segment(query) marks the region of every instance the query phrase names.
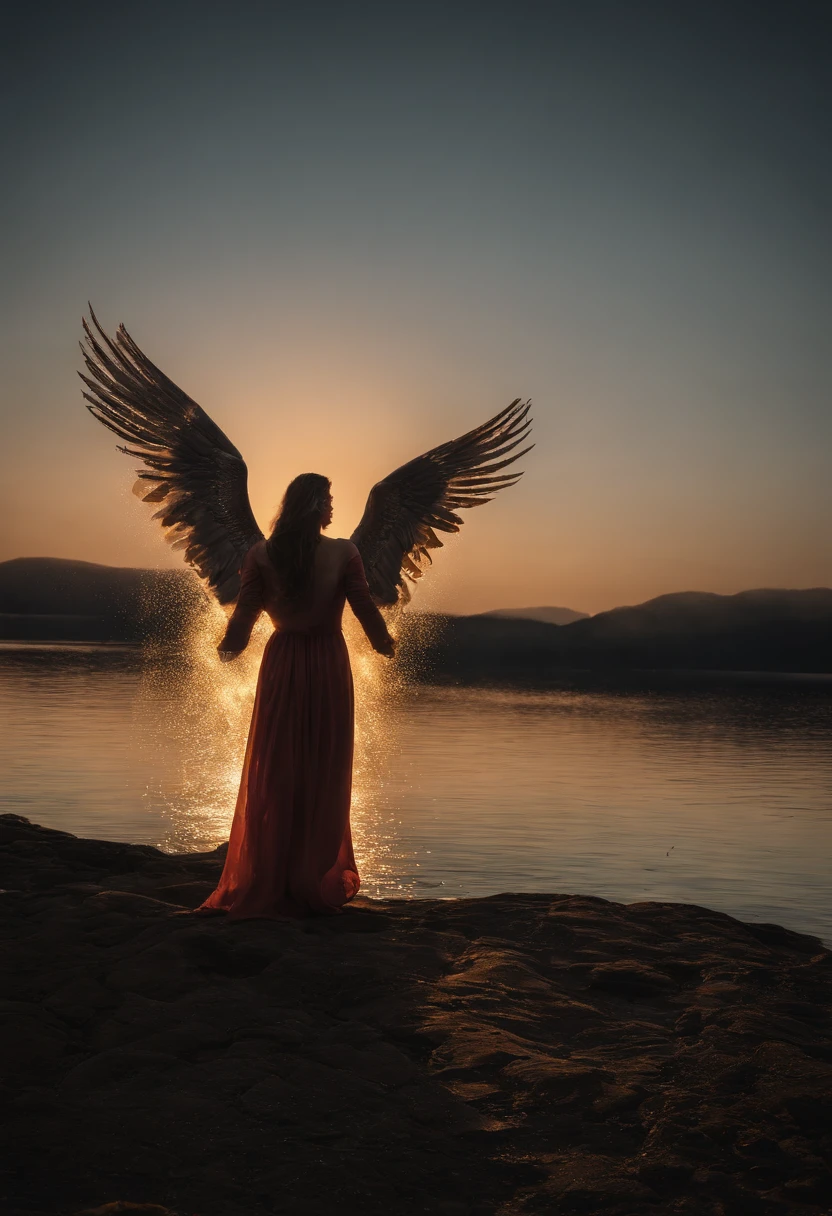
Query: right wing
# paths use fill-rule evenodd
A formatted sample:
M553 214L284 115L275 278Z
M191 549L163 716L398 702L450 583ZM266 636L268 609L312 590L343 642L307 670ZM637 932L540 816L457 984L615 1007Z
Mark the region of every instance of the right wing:
M208 584L221 604L232 603L238 595L242 560L250 547L263 537L251 509L247 488L247 469L241 455L207 413L151 363L120 324L114 341L105 334L90 307L95 334L84 318L85 344L80 345L89 375L78 373L90 392L83 392L91 413L106 427L133 446L118 449L144 462L133 491L146 502L163 504L152 518L159 520L173 549L183 549L185 559Z
M435 531L458 532L463 521L455 511L487 503L495 492L514 484L522 473L502 471L531 449L531 445L515 453L514 449L527 438L531 420L527 417L531 403L517 399L485 423L457 439L437 447L400 467L372 488L362 518L351 538L361 553L371 591L377 603L388 606L408 602L411 597L405 579L416 580L422 576L422 560L432 563L428 550L443 546Z

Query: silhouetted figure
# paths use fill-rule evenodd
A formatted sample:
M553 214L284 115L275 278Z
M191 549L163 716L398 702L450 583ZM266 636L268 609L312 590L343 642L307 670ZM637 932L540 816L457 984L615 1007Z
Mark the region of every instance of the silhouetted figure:
M529 449L515 450L529 434L529 405L517 399L482 426L407 463L374 486L352 540L333 540L320 535L333 516L329 480L318 474L302 474L289 485L268 541L255 521L248 498L246 466L240 454L207 414L146 358L121 325L111 341L91 314L96 333L84 320L87 399L92 415L133 446L119 449L144 461L135 490L144 501L161 505L153 517L223 604L237 603L219 648L222 659L232 658L247 645L256 618L265 610L276 627L263 656L239 794L223 876L204 908L240 916L303 915L335 911L356 894L360 883L352 848L349 822L353 744L353 684L340 619L347 599L376 650L392 657L395 645L377 605L405 604L410 597L406 581L420 578L430 550L442 546L435 532L457 532L462 522L456 511L486 503L495 491L513 484L522 474L504 470Z

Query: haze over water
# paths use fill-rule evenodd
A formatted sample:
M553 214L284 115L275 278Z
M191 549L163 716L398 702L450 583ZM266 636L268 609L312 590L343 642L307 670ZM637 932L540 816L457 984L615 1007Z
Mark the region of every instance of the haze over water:
M575 679L547 689L482 689L379 682L377 660L358 651L353 659L359 696L354 830L365 895L447 897L514 891L577 892L628 901L651 899L701 903L745 919L773 921L832 940L827 861L832 841L832 689L829 681L787 677L695 679L581 685ZM173 850L209 849L228 837L258 649L233 672L209 666L196 655L179 659L114 648L27 646L0 646L0 765L5 775L3 809L82 835L149 843Z

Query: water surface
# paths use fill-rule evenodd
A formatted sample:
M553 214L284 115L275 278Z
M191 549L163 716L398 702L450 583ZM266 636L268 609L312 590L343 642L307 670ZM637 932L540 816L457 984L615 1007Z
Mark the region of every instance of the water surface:
M832 687L828 678L633 677L623 683L573 676L543 690L419 686L385 676L381 661L361 653L354 660L359 708L354 829L367 895L437 896L484 895L505 891L579 892L627 901L651 899L698 902L746 919L775 921L832 940L828 877L832 837ZM164 849L205 849L225 839L233 805L258 655L221 671L212 656L174 656L110 647L7 645L0 647L0 758L4 809L77 834L160 845Z

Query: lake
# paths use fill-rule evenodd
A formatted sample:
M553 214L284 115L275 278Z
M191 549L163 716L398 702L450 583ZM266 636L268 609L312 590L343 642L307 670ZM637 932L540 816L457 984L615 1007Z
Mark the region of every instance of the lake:
M829 872L832 841L832 681L826 677L643 674L606 679L575 674L538 688L445 687L415 682L352 641L357 701L356 781L353 824L365 895L448 897L527 891L586 893L622 901L667 900L703 904L745 919L774 921L832 942ZM165 850L208 849L227 838L259 657L258 646L236 663L222 666L201 641L181 654L104 646L0 644L0 753L3 810L82 835L158 845Z

